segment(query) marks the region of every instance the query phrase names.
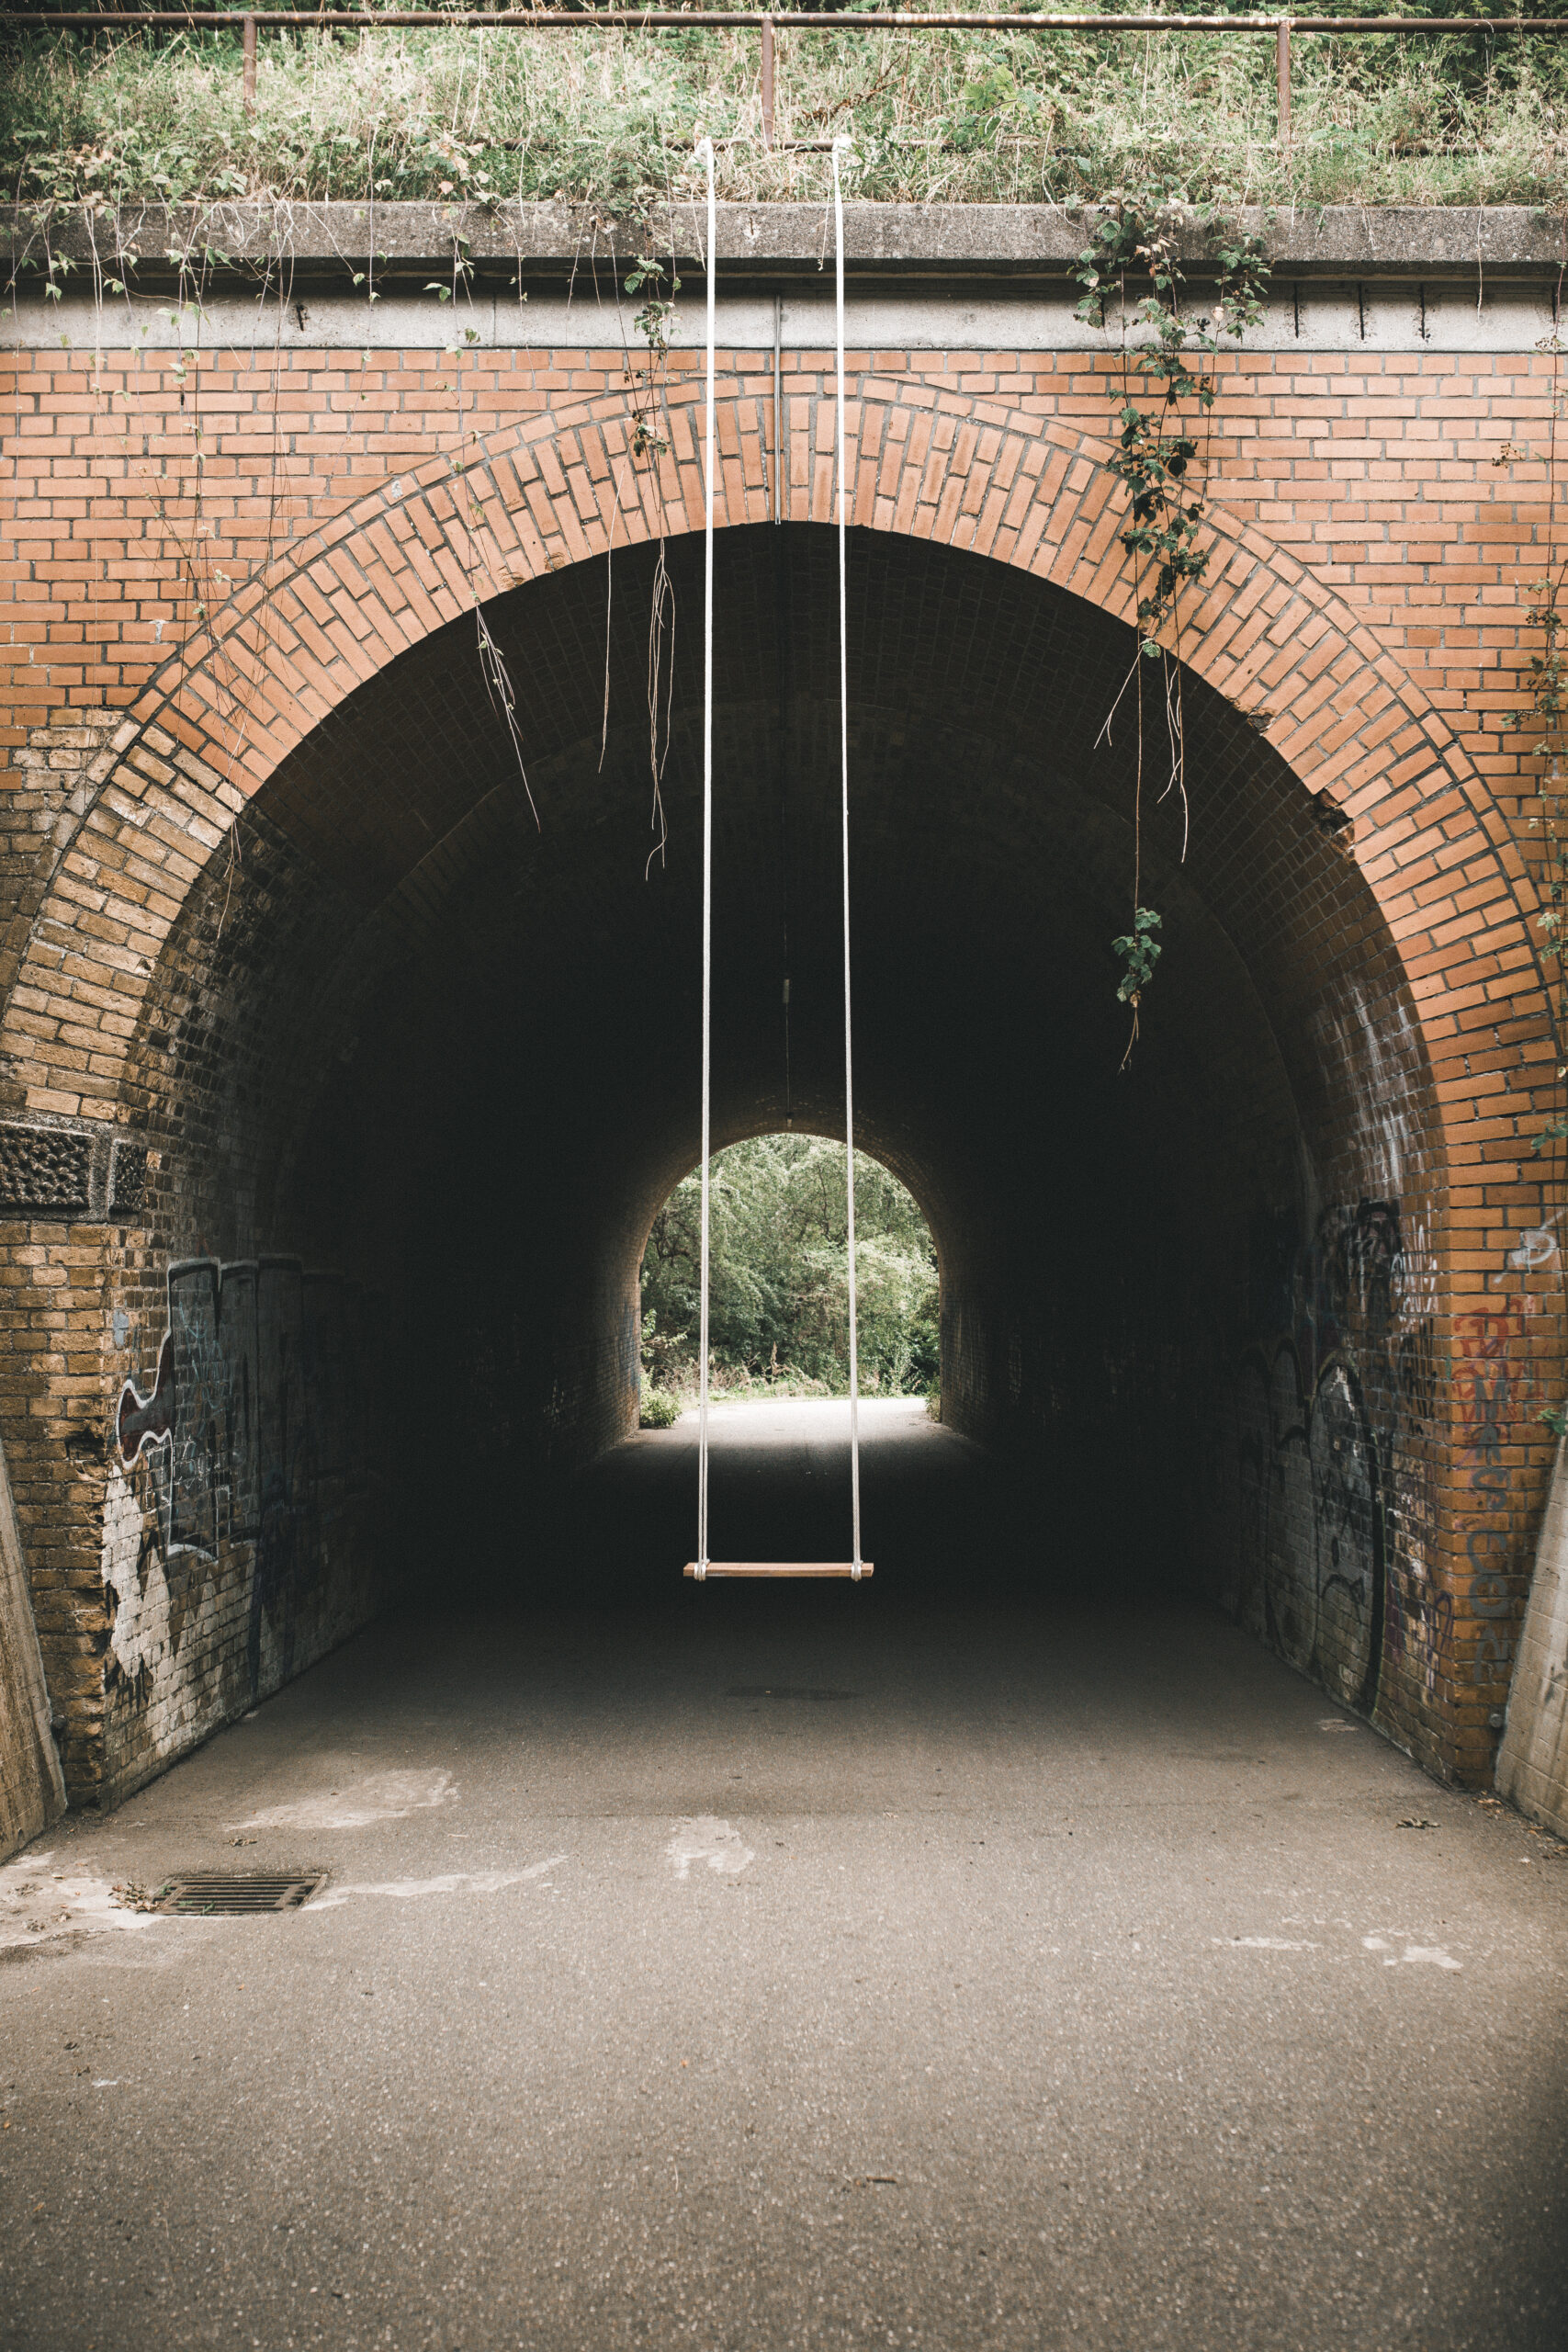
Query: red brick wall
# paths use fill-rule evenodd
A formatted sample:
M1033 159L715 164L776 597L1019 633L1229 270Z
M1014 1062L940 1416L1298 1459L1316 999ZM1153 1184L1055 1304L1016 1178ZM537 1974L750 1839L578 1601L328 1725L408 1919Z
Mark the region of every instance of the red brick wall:
M279 1180L265 1199L236 1125L211 1107L242 1049L203 1002L219 949L232 819L352 691L485 596L604 553L612 520L621 547L700 522L695 362L672 362L672 449L659 476L632 459L619 353L288 353L284 356L25 353L16 362L8 565L1 1113L12 1121L121 1126L154 1151L154 1221L19 1219L0 1228L11 1346L1 1416L53 1686L71 1712L77 1791L132 1769L105 1747L104 1443L121 1377L151 1367L114 1340L109 1307L156 1290L167 1255L311 1250L304 1197ZM1540 442L1555 364L1548 357L1318 356L1225 358L1215 415L1215 555L1182 638L1193 677L1244 713L1272 712L1267 741L1308 794L1326 790L1353 816L1356 899L1294 896L1289 844L1272 847L1258 936L1291 923L1289 987L1342 1040L1343 1086L1311 1116L1345 1143L1337 1187L1296 1234L1273 1328L1259 1305L1218 1314L1252 1351L1235 1405L1215 1421L1209 1488L1235 1533L1228 1595L1246 1609L1247 1546L1290 1545L1291 1495L1310 1486L1310 1401L1332 1355L1406 1367L1428 1408L1402 1426L1390 1390L1383 1469L1419 1542L1421 1575L1390 1583L1382 1719L1438 1768L1473 1778L1487 1770L1551 1445L1532 1417L1561 1379L1557 1270L1511 1267L1519 1231L1542 1222L1542 1170L1528 1142L1554 1105L1554 1060L1532 947L1533 771L1496 727L1533 646L1524 618L1546 518L1540 462L1492 464L1504 443ZM1110 364L1066 354L852 354L854 523L990 558L1124 619L1120 493L1105 466ZM722 523L763 522L770 513L772 355L721 356ZM827 358L785 356L786 515L828 520L833 471ZM1413 1123L1397 1249L1377 1227L1374 1134L1389 1087L1430 1090ZM973 1425L1002 1428L994 1398L1011 1341L992 1318L970 1390ZM1343 987L1363 937L1378 1038L1363 1052ZM145 1076L172 1001L188 1059L159 1091ZM313 838L311 890L344 889L348 851ZM181 1717L191 1737L233 1698L210 1672L211 1696ZM245 906L263 930L287 909L283 884ZM1188 877L1199 896L1221 884L1199 839ZM1254 1621L1291 1654L1291 1638L1258 1600ZM1303 1299L1333 1291L1303 1342ZM1256 1488L1281 1497L1268 1534ZM1319 1005L1315 968L1341 975Z

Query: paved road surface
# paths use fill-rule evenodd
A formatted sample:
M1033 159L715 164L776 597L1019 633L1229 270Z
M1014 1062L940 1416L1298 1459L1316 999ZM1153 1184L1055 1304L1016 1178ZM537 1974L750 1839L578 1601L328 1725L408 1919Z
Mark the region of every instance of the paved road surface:
M693 1445L684 1425L625 1447L587 1481L548 1558L502 1562L479 1593L444 1567L425 1605L401 1609L101 1824L71 1823L0 1876L0 2344L47 2352L210 2346L775 2352L785 2346L1292 2352L1561 2352L1568 2343L1568 1864L1516 1818L1443 1790L1211 1612L1153 1596L1076 1544L1066 1558L963 1442L886 1405L870 1416L866 1517L871 1587L684 1587ZM841 1409L729 1408L715 1473L715 1552L840 1551L844 1531ZM323 1896L292 1917L165 1921L106 1907L110 1883L225 1864L329 1869Z

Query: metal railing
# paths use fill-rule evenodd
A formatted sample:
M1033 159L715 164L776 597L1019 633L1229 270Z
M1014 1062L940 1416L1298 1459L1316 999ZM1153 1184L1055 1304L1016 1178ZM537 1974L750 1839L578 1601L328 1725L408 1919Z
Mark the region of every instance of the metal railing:
M319 9L0 11L0 28L240 31L243 46L243 90L247 111L255 102L258 31L314 30L370 32L438 28L521 32L629 30L747 29L761 35L760 77L764 145L774 147L775 32L781 29L809 36L829 36L844 28L908 31L1002 31L1047 36L1055 33L1232 35L1272 39L1277 48L1277 134L1281 146L1290 144L1292 39L1297 35L1350 38L1397 35L1442 39L1478 32L1514 37L1551 37L1568 34L1568 17L1479 16L1337 17L1271 15L1120 15L836 8L817 11L585 7L579 9Z

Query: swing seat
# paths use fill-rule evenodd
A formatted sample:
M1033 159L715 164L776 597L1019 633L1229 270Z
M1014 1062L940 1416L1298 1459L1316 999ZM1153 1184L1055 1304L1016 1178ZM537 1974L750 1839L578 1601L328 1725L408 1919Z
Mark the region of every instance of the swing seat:
M709 1562L706 1570L707 1578L809 1578L827 1577L853 1578L853 1563L751 1563ZM861 1564L861 1579L870 1578L874 1572L873 1563L867 1561ZM697 1579L697 1563L687 1563L683 1571L685 1577Z

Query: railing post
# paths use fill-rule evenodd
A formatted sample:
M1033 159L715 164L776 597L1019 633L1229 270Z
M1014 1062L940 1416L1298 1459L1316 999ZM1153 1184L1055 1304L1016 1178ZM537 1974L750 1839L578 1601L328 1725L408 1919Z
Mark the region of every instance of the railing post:
M774 27L772 16L764 16L761 31L761 85L763 141L765 149L771 150L773 144L774 128Z
M246 13L243 18L243 95L244 112L254 113L256 98L257 51L257 28L254 14Z
M1290 17L1280 17L1277 28L1277 127L1279 144L1283 151L1291 145L1291 108L1292 26Z

